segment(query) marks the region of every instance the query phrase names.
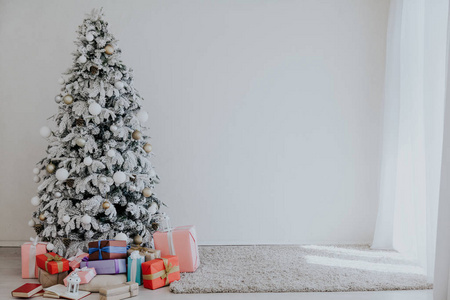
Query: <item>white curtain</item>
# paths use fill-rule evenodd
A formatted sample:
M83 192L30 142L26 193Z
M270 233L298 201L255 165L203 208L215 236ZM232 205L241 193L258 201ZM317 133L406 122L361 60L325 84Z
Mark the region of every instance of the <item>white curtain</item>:
M391 0L387 40L383 143L380 179L380 203L372 248L381 249L394 249L415 257L427 272L429 280L433 279L437 218L437 209L439 194L443 125L443 111L445 88L446 36L448 0Z
M442 162L440 186L439 206L438 225L437 235L436 254L434 284L434 300L450 300L450 218L450 78L449 74L450 66L450 24L449 22L447 34L447 60L445 65L447 70L446 79L446 91L444 123L444 132L443 143ZM450 10L448 14L450 20Z

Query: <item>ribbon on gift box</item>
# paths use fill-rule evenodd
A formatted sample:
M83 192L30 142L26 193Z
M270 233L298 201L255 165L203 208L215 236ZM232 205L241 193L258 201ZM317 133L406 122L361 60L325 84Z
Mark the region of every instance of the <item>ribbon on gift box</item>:
M198 246L196 240L190 231L189 230L189 234L193 241L196 249L198 249ZM176 229L187 229L192 226L189 225L184 226L176 227ZM198 264L198 253L197 253L195 261L195 266L199 265Z
M36 274L36 245L37 245L39 241L39 237L37 235L36 238L34 238L30 237L31 245L29 253L29 278L35 278Z
M138 260L144 257L138 252L140 251L133 251L129 257L132 260L130 273L130 279L129 281L133 282L137 282L136 279L137 274L137 270Z
M113 246L109 246L101 247L101 240L99 240L98 243L98 247L96 248L89 248L89 254L92 254L98 251L99 253L99 260L102 260L102 252L113 253L127 253L127 251L126 247Z
M115 273L118 274L120 270L119 264L119 260L118 259L114 259L115 267ZM89 258L87 257L85 257L81 260L85 262L86 262L86 266L85 267L89 268Z
M57 254L54 256L48 253L45 253L47 254L43 254L47 257L47 260L45 262L45 269L48 273L48 263L53 261L56 262L58 269L58 273L61 273L63 270L63 264L64 264L62 260L63 258Z
M170 263L169 265L167 258L156 258L163 260L164 265L164 269L156 273L143 275L143 279L146 280L153 280L159 278L166 279L165 285L167 285L170 283L169 280L168 275L172 273L179 272L179 266L174 266Z
M85 253L81 250L79 248L75 256L71 257L66 260L70 261L74 261L74 260L78 262L81 262L82 258L80 257L79 256Z
M134 251L137 251L141 254L139 255L144 255L148 252L152 252L150 251L153 250L153 249L145 247L139 246L135 246L131 247L127 250L133 250L133 252L134 254Z

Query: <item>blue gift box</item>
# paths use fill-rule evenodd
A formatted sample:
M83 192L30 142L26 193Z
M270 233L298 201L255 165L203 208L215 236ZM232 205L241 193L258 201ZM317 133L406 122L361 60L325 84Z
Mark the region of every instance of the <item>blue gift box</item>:
M139 284L139 285L143 284L142 273L141 264L145 262L145 256L140 255L139 251L133 251L127 259L128 259L127 264L127 281L135 282Z

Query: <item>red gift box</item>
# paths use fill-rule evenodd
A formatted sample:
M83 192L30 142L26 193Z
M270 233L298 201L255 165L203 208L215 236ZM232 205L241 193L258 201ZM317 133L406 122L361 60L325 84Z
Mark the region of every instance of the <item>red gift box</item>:
M36 263L38 267L45 270L49 273L51 274L55 274L67 271L69 270L69 261L56 254L56 253L51 252L49 253L42 254L36 256Z
M150 289L156 289L168 285L172 282L180 279L180 273L179 268L178 257L169 255L142 263L141 265L144 283L144 287Z

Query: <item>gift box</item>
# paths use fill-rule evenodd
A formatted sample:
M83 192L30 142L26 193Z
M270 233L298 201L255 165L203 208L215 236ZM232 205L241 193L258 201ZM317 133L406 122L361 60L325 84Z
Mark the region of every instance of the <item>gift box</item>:
M140 286L142 283L142 277L141 264L145 262L145 256L141 255L142 254L138 251L133 251L129 257L128 256L127 267L127 281L131 282L135 282L139 284Z
M39 268L38 275L39 273L39 283L45 288L58 284L64 284L64 278L68 275L68 271L63 272L55 274L51 274L43 269Z
M72 273L77 273L77 274L80 278L80 284L86 284L88 283L97 275L96 270L97 269L93 268L84 267L80 269L78 268L73 271L69 274L69 276L66 276L63 281L64 281L64 285L67 286L68 284L68 278Z
M138 246L134 246L127 250L128 256L132 254L131 253L135 251L139 251L140 255L146 256L145 257L145 261L154 260L152 259L160 258L161 256L161 251L150 248Z
M133 282L126 282L126 283L113 286L109 287L101 288L99 292L100 296L100 300L117 300L124 299L136 296L139 294L139 286L137 283Z
M89 249L89 261L98 260L118 259L127 258L127 249L126 241L116 240L99 240L101 241L96 241L88 243Z
M69 261L56 254L56 253L51 252L49 253L42 254L36 256L36 263L38 267L45 270L51 274L55 274L64 272L69 270Z
M161 256L174 255L178 256L180 268L180 272L193 272L199 267L199 258L195 226L191 225L187 226L181 226L165 232L156 232L153 236L155 248L161 251Z
M80 264L84 257L88 257L90 255L87 253L82 252L84 251L78 250L77 254L75 256L68 258L69 262L69 266L71 270L76 270L74 269L80 268Z
M85 257L80 264L80 268L86 267L91 268L95 268L97 274L120 274L127 273L126 263L126 259L117 259L107 260L87 261Z
M145 262L141 265L142 269L143 279L144 283L144 287L150 289L156 289L168 285L172 282L180 279L180 273L179 264L177 256L173 256L169 255L150 261Z
M34 239L33 238L31 242L24 243L21 247L22 278L38 278L38 268L36 264L36 256L42 254L47 253L46 243L38 242L38 238Z

